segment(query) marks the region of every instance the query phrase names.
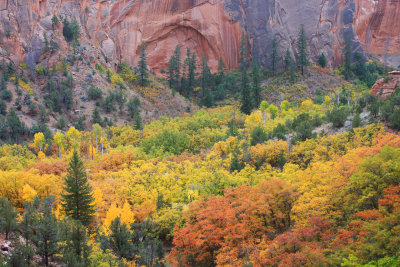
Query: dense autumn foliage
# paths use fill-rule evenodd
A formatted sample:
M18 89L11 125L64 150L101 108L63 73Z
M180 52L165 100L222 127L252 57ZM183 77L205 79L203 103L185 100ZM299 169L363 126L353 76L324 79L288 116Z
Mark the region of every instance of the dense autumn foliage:
M375 124L336 134L324 134L296 142L273 137L273 133L283 125L288 125L306 111L311 120L329 109L329 104L315 105L311 102L304 102L296 111L283 106L274 119L266 110L255 111L247 117L230 106L199 111L192 115L174 119L164 118L146 125L142 131L129 126L103 128L95 126L92 132L81 132L72 127L66 133L58 133L49 140L38 134L30 145L4 145L0 147L0 197L7 197L20 211L37 197L55 196L56 215L62 217L59 204L68 163L75 149L83 159L95 201L96 217L92 227L92 261L100 263L113 255L100 247L96 235L111 237L111 229L132 234L147 235L163 241L167 248L173 248L165 260L176 266L361 266L366 263L370 266L393 266L399 260L400 222L400 135L385 132L383 125ZM272 135L264 141L253 133L260 130ZM260 139L251 146L251 136Z

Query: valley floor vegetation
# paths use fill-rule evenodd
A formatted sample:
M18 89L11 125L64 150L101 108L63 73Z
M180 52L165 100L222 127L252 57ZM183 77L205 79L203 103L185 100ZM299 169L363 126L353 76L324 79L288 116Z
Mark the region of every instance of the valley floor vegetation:
M368 108L348 107L348 101L336 105L327 95L322 105L306 99L296 108L286 100L278 107L263 101L259 109L245 115L232 106L200 110L191 115L174 119L166 118L151 122L138 130L131 126L103 128L95 124L92 131L79 131L72 126L65 134L57 133L49 138L38 132L29 145L4 145L0 147L0 231L5 239L12 241L13 249L8 256L1 255L2 265L25 266L34 263L48 265L57 263L72 266L103 266L130 265L163 266L169 263L175 266L240 266L244 265L263 266L343 265L348 266L395 266L399 261L398 231L400 182L399 178L400 136L385 131L384 125L354 119L361 111L365 113ZM329 135L317 129L338 129L344 125L349 128L346 132ZM388 103L394 103L398 97L396 93ZM348 121L353 118L353 127Z

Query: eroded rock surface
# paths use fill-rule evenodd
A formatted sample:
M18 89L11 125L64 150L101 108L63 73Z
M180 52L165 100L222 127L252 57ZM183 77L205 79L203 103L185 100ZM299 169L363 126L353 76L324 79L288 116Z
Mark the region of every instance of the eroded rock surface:
M99 47L104 55L114 67L123 60L136 65L141 43L145 42L148 48L149 66L157 72L166 67L169 59L176 45L183 47L182 57L187 47L197 53L200 58L204 52L209 60L211 68L215 71L220 56L229 68L236 68L239 63L240 35L245 32L253 56L264 65L268 64L268 56L273 36L279 40L281 55L289 48L292 54L296 53L296 38L301 24L305 25L309 42L309 52L314 61L323 52L327 56L329 64L336 65L341 62L341 49L344 43L344 36L349 36L353 41L353 50L381 55L388 51L387 62L395 65L400 57L400 40L398 26L400 22L400 2L396 0L376 0L372 1L356 0L210 0L83 0L79 1L65 0L42 0L38 1L0 0L0 34L1 54L15 62L38 63L43 46L43 32L51 34L54 26L51 21L54 14L60 17L76 17L81 26L82 36L95 46Z

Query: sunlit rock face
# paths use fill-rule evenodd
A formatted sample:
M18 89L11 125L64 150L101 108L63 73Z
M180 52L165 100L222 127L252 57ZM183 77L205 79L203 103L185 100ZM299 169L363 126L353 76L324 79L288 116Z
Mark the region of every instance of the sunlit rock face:
M387 53L389 63L396 64L396 56L400 51L400 39L397 27L400 23L399 18L400 2L393 0L296 0L161 0L82 0L78 1L64 0L36 0L32 1L12 0L0 0L0 32L1 54L16 62L37 63L40 59L43 46L43 32L52 33L54 25L51 20L54 14L61 18L76 18L81 26L82 38L92 45L97 46L113 67L123 60L136 65L141 43L146 42L149 66L156 71L166 68L169 59L177 45L181 46L183 58L188 47L200 57L205 54L212 69L216 70L220 57L231 70L239 66L240 35L245 34L252 56L264 65L268 65L272 40L275 36L279 43L279 49L282 55L288 49L295 56L297 35L301 24L305 26L309 43L310 58L317 59L322 52L327 56L330 65L341 64L341 52L345 36L349 36L353 42L353 50L362 53L368 52L380 55Z

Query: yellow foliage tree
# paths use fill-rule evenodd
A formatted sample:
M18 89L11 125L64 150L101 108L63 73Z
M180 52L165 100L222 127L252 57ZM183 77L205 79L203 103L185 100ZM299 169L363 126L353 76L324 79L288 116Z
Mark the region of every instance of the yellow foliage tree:
M22 194L22 198L24 201L31 202L36 195L37 197L37 193L36 190L32 188L29 184L25 184L23 187Z
M53 137L53 139L58 148L58 152L60 160L62 157L62 152L64 151L65 147L65 135L59 132L57 132Z
M38 151L42 151L43 147L45 143L45 138L43 133L41 132L34 134L34 141L33 143L35 147Z

